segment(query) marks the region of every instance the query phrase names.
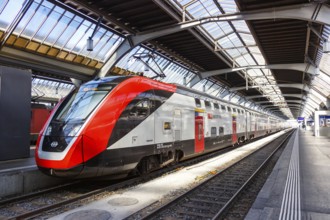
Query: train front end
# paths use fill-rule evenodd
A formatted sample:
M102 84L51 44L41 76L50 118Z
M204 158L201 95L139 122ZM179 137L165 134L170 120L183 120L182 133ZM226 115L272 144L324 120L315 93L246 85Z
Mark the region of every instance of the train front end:
M96 176L98 172L98 165L86 167L84 162L89 161L106 149L111 129L111 124L103 122L102 117L110 119L114 117L115 107L109 112L104 112L102 109L106 107L110 95L122 79L118 77L109 77L109 78L94 80L87 83L76 89L67 96L55 109L40 134L38 139L36 151L36 162L40 170L48 175L60 177L78 178L91 177Z

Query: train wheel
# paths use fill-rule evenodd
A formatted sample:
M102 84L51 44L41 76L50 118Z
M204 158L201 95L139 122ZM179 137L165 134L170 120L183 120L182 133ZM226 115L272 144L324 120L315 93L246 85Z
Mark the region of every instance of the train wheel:
M160 168L159 160L157 156L150 156L142 159L137 167L137 169L138 173L142 176L147 174L156 169Z
M171 164L172 165L173 165L177 164L182 156L182 152L180 151L175 151L174 160Z

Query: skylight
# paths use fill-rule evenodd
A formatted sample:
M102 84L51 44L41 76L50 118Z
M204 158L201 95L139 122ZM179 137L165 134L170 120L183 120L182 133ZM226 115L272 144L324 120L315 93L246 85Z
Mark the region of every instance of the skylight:
M245 21L235 21L229 22L224 21L220 22L208 23L197 28L208 37L210 41L214 43L216 50L220 51L232 60L233 65L236 66L265 65L265 60L256 44L255 40L248 27ZM171 0L173 6L181 10L184 16L184 20L188 21L189 20L199 19L205 17L214 16L222 14L239 12L239 11L234 0L224 0L218 1L219 7L215 4L213 0ZM260 87L259 90L264 94L278 94L278 96L270 96L268 97L271 102L285 101L280 89L276 86L274 77L270 70L262 70L252 69L246 72L250 82L254 85L272 84L272 87ZM281 108L282 112L289 118L294 118L288 108Z

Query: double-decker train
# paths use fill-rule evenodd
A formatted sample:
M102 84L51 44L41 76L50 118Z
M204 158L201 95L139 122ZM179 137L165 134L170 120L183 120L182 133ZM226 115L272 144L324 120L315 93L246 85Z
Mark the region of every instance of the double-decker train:
M172 163L232 145L282 129L285 125L283 120L257 112L247 108L224 101L212 96L179 85L169 84L138 76L115 76L92 80L84 84L72 92L58 104L39 135L36 152L36 162L40 170L49 175L60 177L83 178L106 176L125 176L131 172L146 173Z

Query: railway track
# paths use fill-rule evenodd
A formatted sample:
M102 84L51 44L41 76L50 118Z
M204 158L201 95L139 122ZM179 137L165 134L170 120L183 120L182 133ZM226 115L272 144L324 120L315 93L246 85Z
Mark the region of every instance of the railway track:
M237 199L251 182L252 182L260 171L266 166L273 156L281 147L285 145L290 136L292 135L293 131L285 134L279 138L268 144L222 171L181 195L164 205L153 210L149 210L147 215L143 212L134 214L127 218L131 220L133 216L140 216L140 219L227 219L226 215L229 209L233 206Z
M179 168L192 165L235 149L232 146L224 149L182 162L176 165L159 170L142 177L135 177L117 182L109 181L79 181L48 189L45 190L0 201L0 219L26 219L44 215L44 213L56 210L66 205L81 201L98 196L100 197L107 196L117 190L151 180L167 173L173 172ZM260 139L261 137L248 142L249 143Z

